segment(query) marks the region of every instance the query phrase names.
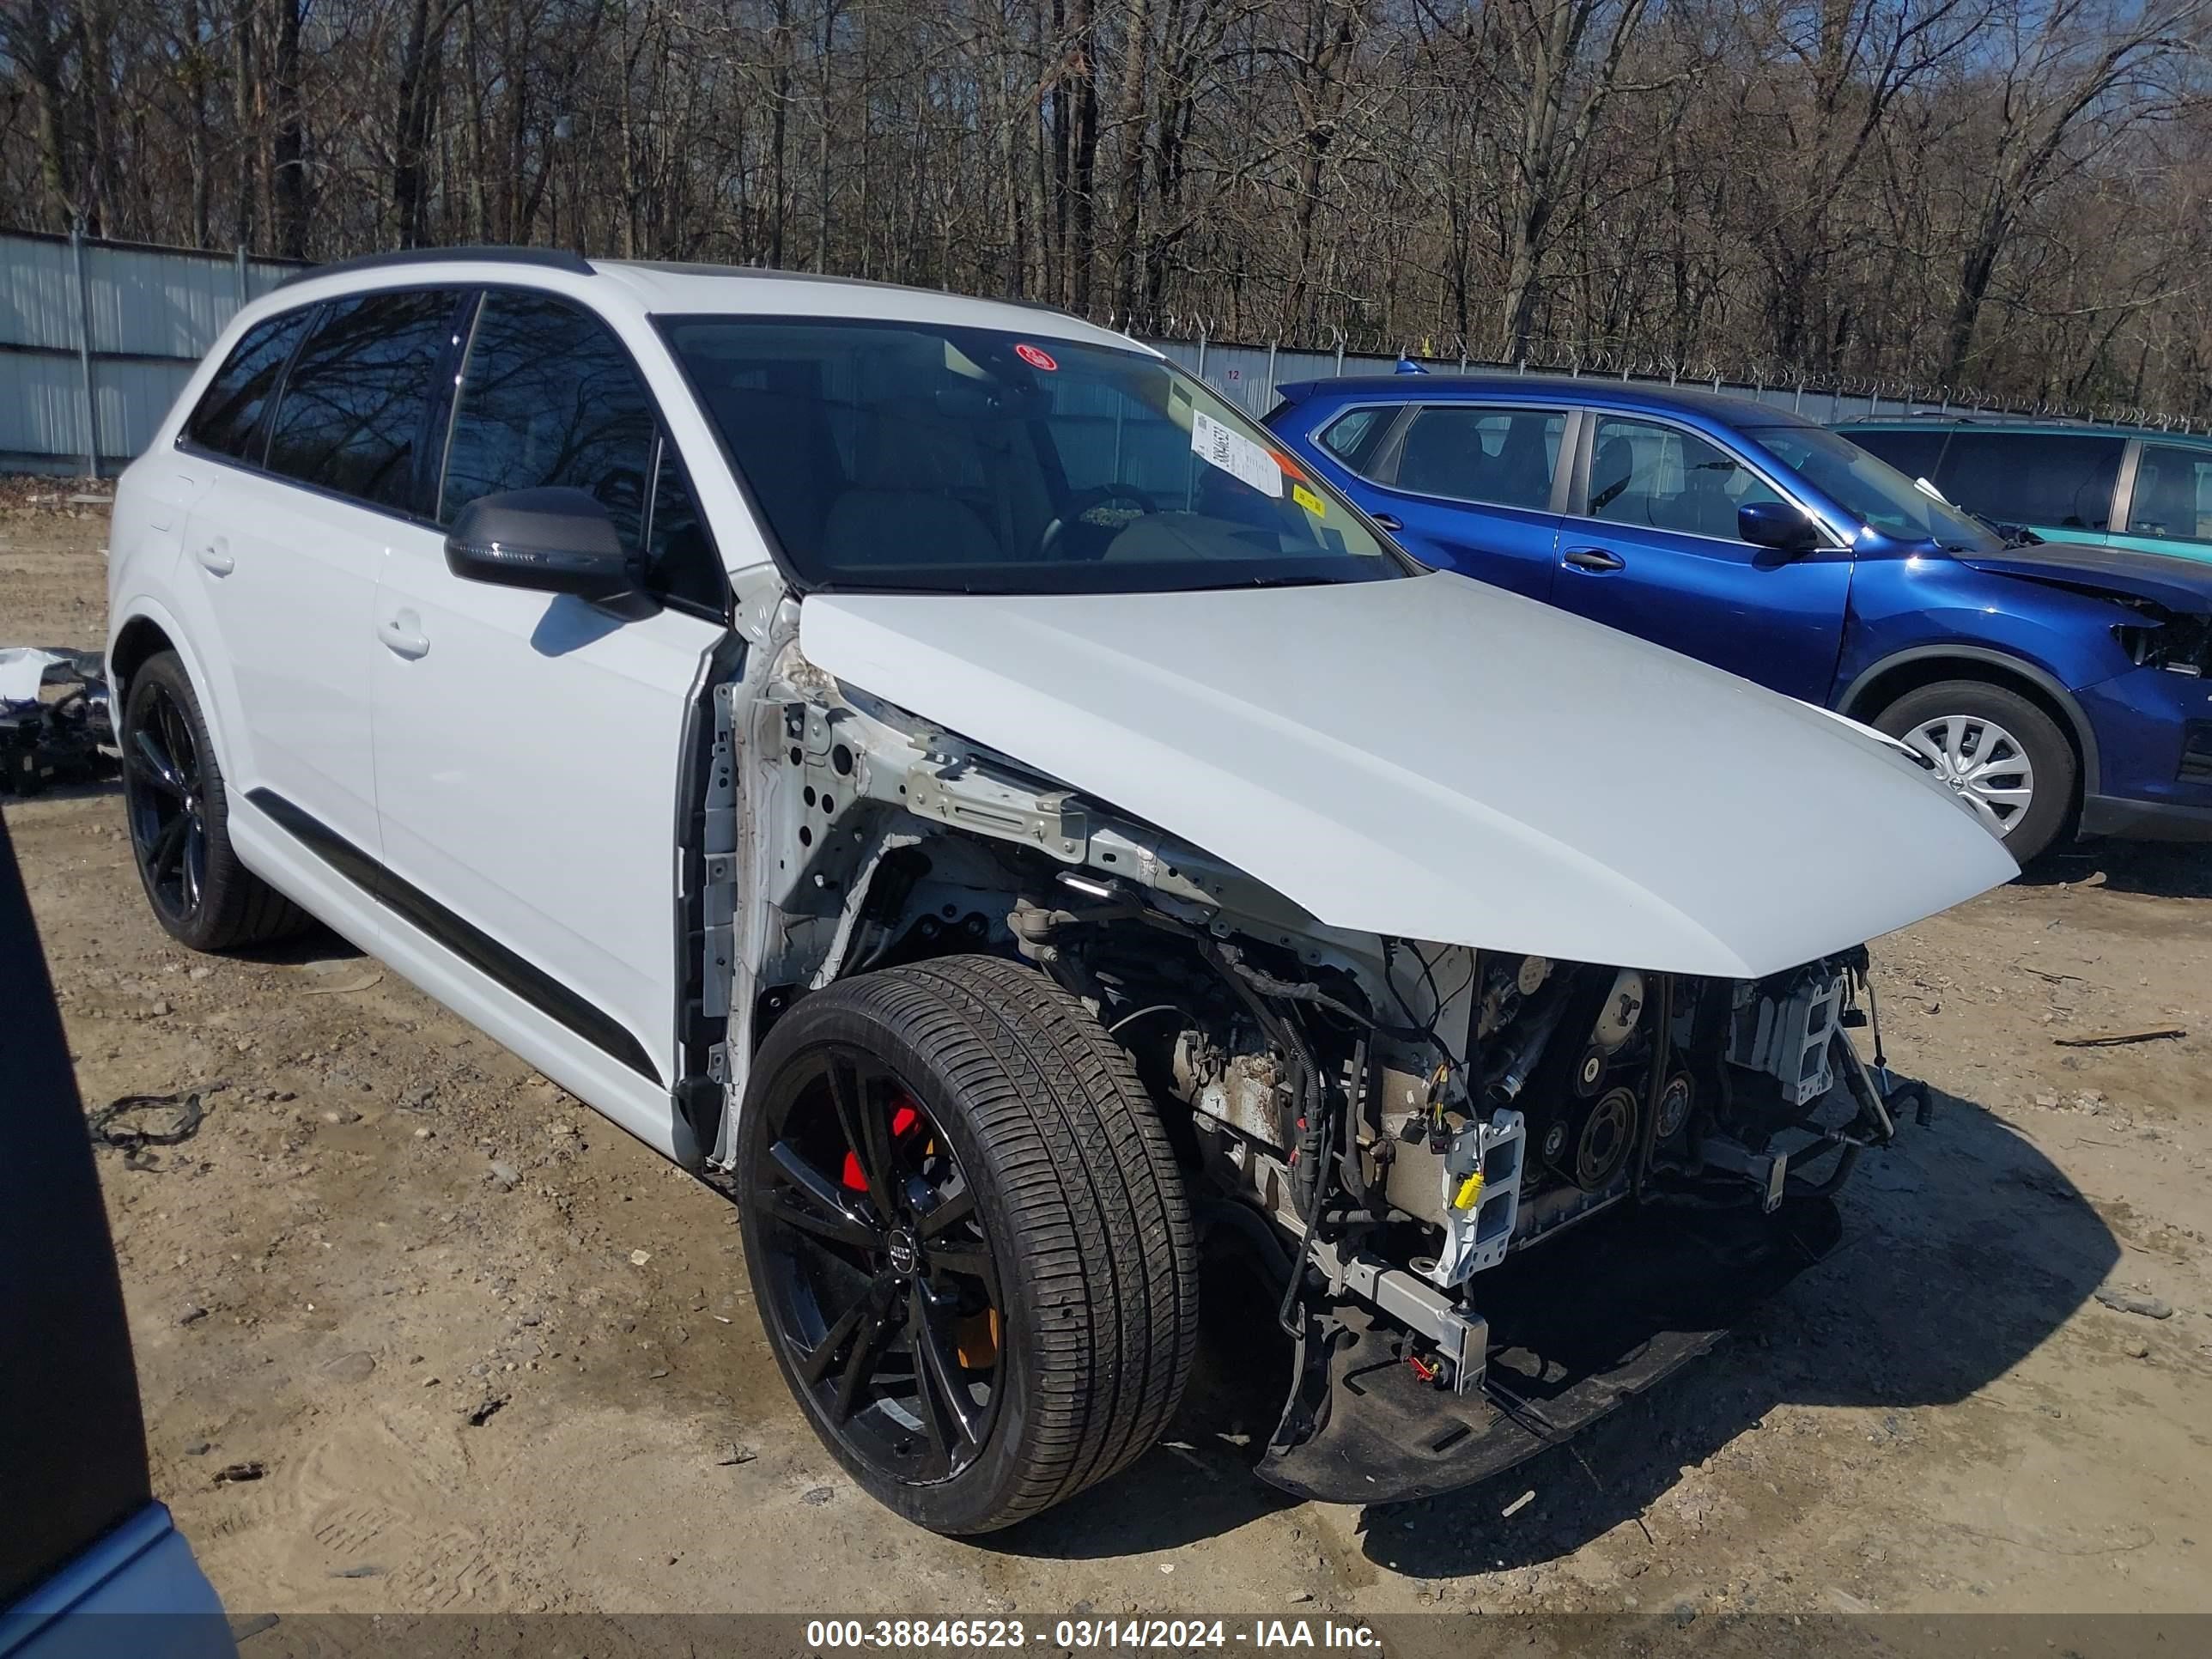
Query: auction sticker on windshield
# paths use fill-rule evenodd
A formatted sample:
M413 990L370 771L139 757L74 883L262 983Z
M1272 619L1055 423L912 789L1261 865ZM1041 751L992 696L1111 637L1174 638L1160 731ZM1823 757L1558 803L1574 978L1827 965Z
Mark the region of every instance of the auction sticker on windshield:
M1267 449L1201 411L1193 410L1191 445L1194 453L1208 464L1231 475L1261 494L1279 500L1283 493L1282 469Z
M1017 343L1014 348L1017 356L1034 368L1048 372L1055 371L1057 367L1056 360L1042 349L1024 342Z

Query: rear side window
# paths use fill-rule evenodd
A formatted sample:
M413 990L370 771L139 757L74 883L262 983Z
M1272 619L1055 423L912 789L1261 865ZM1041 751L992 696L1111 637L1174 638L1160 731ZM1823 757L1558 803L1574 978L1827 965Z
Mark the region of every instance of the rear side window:
M2118 437L2061 433L2000 432L1955 430L1935 483L1950 501L2000 523L2100 531L2109 529L2112 499L2125 441Z
M2134 535L2212 543L2212 451L2146 442L2140 454L2126 531Z
M447 344L448 325L457 296L448 290L368 294L325 307L293 366L272 428L267 465L272 471L377 506L407 510L414 505L415 467L437 364Z
M612 516L626 549L641 548L656 428L653 405L623 350L604 324L556 297L496 289L487 294L479 310L461 376L440 499L440 520L447 523L466 503L489 494L545 486L573 487L595 496Z
M257 463L260 459L257 439L262 415L276 390L284 368L311 315L311 307L266 320L250 329L227 358L186 422L185 435L189 442L215 453Z
M1394 474L1388 481L1403 491L1536 510L1548 509L1565 419L1564 411L1500 410L1462 405L1442 405L1418 410L1399 441Z
M1866 430L1845 427L1839 434L1879 458L1910 479L1924 479L1934 485L1949 432L1947 428L1930 430Z

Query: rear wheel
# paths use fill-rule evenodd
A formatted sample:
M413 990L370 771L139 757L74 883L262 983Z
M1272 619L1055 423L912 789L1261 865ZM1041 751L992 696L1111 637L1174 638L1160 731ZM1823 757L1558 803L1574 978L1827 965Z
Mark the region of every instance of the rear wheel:
M2074 806L2078 768L2071 744L2055 720L2040 707L2013 690L1984 682L1961 680L1933 684L1908 693L1883 710L1872 724L1916 749L2023 866L2045 849L2059 834Z
M301 929L308 918L240 863L228 836L226 787L197 697L179 657L166 650L148 659L131 678L119 733L125 801L137 867L156 919L171 936L194 950L213 951L279 938Z
M1033 969L997 958L963 956L869 974L808 996L779 1022L761 1049L745 1099L738 1161L748 1265L757 1304L786 1380L825 1444L865 1489L905 1517L940 1533L986 1533L1030 1516L1122 1468L1158 1438L1181 1395L1194 1351L1198 1262L1188 1205L1164 1128L1127 1060L1079 1001Z

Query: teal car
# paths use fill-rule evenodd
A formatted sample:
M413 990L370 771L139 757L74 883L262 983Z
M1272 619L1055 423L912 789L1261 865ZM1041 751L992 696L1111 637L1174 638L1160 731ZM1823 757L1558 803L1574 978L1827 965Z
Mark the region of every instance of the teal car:
M1952 502L1992 521L2029 530L2046 539L2101 544L2212 562L2212 434L2187 434L2152 429L1997 417L1923 415L1867 419L1838 425L1837 431L1912 478L1924 478Z

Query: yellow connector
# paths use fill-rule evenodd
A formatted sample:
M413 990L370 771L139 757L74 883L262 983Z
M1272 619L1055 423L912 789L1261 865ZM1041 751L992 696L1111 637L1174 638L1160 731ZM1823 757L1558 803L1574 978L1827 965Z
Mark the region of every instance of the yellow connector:
M1484 1176L1479 1170L1469 1174L1461 1186L1453 1201L1453 1207L1461 1210L1471 1209L1479 1200L1484 1183Z

